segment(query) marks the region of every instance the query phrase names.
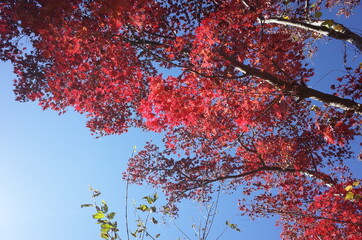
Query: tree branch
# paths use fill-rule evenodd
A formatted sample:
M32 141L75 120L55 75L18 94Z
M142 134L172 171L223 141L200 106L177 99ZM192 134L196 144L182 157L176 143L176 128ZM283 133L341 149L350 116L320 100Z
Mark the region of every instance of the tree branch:
M255 174L261 171L272 171L283 172L302 173L306 175L320 180L324 182L328 185L334 185L336 182L329 176L323 173L318 172L310 170L302 170L291 168L285 168L273 166L263 166L254 170L235 175L223 176L218 177L214 179L204 181L207 183L205 184L207 184L218 181L229 179L239 178Z
M323 103L332 106L345 110L349 110L361 115L362 115L362 104L361 104L349 99L342 98L316 90L300 84L294 81L292 82L286 82L280 79L274 75L264 71L246 65L229 56L225 52L219 51L220 55L230 62L236 69L242 72L246 75L257 77L272 85L276 88L292 95L301 99L309 98Z
M300 170L292 168L286 168L271 166L263 166L253 170L241 173L242 174L223 176L217 177L213 179L203 180L205 179L189 179L195 183L199 182L196 184L190 187L185 189L177 194L177 196L173 197L169 200L169 203L172 202L176 201L182 197L182 195L189 191L191 191L195 189L202 188L206 186L211 183L225 180L230 179L240 178L251 175L254 175L262 171L281 172L297 173L301 173L310 177L315 178L322 181L328 186L330 187L337 183L336 182L336 181L326 174L320 172L309 170Z
M269 211L269 213L276 213L282 215L290 215L300 217L304 217L318 219L327 220L343 224L349 224L358 226L362 226L362 224L358 223L353 223L355 222L341 220L333 218L331 218L315 215L299 213L287 212L285 211L275 210L273 211Z
M176 63L171 60L167 59L164 57L152 52L152 51L140 45L137 45L137 47L148 53L153 56L160 61L168 63L173 66L176 67L183 69L185 71L194 73L202 77L209 78L215 78L234 79L238 79L243 78L247 76L246 74L239 76L234 76L228 77L230 76L214 75L208 75L197 71L188 66L182 65Z
M324 20L308 23L302 20L291 19L275 18L271 18L267 19L260 19L259 21L267 24L274 23L278 24L291 26L315 32L322 35L334 38L335 39L346 41L354 45L362 52L362 37L360 36L341 24L333 22L333 27L322 26L322 23L325 22ZM333 29L334 26L338 26L340 28L337 30Z

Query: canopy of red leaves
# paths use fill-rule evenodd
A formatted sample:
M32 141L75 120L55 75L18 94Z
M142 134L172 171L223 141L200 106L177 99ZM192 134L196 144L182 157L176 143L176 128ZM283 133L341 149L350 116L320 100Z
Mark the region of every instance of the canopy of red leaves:
M37 101L45 109L53 109L62 113L71 107L89 118L88 127L97 135L120 134L132 126L166 134L163 147L149 143L130 162L125 178L135 183L145 182L163 189L169 200L168 212L177 212L176 203L183 198L207 201L218 183L227 191L235 191L240 194L239 206L242 213L252 217L276 214L281 216L279 223L283 226L282 237L286 239L362 239L361 186L353 186L353 196L345 188L356 181L344 163L353 156L349 144L359 134L361 123L361 66L355 66L337 79L330 81L333 92L323 92L307 87L315 71L308 66L307 52L323 34L352 43L356 47L362 46L359 36L344 28L323 25L319 11L328 8L337 8L339 14L349 15L359 0L319 0L312 4L308 1L188 0L133 0L67 0L61 1L39 0L9 0L0 2L0 60L10 60L14 65L16 74L15 93L19 101ZM267 22L272 19L283 19L286 24Z

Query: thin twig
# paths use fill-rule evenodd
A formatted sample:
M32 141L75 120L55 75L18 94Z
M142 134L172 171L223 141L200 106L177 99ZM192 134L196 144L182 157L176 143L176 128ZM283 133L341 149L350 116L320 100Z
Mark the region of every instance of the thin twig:
M125 193L125 214L126 228L127 236L127 240L130 240L129 232L128 217L128 200L129 184L129 178L127 177ZM130 158L133 158L135 152L135 148L134 150L133 148L132 153Z
M176 227L184 236L190 240L192 239L187 235L187 234L183 232L179 226L173 221L173 222Z
M205 240L206 240L211 230L212 226L214 222L215 215L217 214L217 210L220 196L221 189L221 185L223 184L220 184L218 188L218 192L217 196L214 207L213 206L214 211L212 215L212 217L208 231L206 228L205 231L207 230L207 235L206 233Z

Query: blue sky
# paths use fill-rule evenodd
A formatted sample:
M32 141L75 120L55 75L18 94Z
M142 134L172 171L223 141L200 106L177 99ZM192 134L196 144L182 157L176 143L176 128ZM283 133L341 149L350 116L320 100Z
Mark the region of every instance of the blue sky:
M55 111L44 111L35 103L15 103L12 88L13 73L11 65L7 63L0 63L1 80L0 85L0 109L2 113L0 119L0 189L1 193L0 202L1 209L0 222L0 239L19 240L27 239L42 240L68 240L79 239L100 240L98 227L92 217L94 209L80 209L82 203L92 203L88 186L99 189L103 194L98 198L106 200L111 210L116 211L121 235L125 240L124 216L125 196L125 183L121 178L121 173L126 169L126 164L134 145L140 150L145 142L151 139L157 143L161 136L132 129L126 134L119 136L109 136L98 139L91 135L85 124L84 117L71 111L59 116ZM254 222L237 216L238 212L236 205L237 194L230 196L221 196L218 214L210 238L214 240L224 228L226 220L237 223L242 232L227 230L221 239L244 239L248 240L279 239L280 229L276 228L273 220L260 219ZM324 43L321 52L316 55L313 61L320 69L312 83L321 90L331 76L319 81L330 69L339 69L343 67L340 55L344 46L336 40L335 44ZM180 218L176 222L193 240L192 227L193 221L198 223L201 216L198 204L186 202L182 204ZM129 199L142 203L140 198L155 191L147 187L130 186ZM164 228L156 229L161 235L161 239L175 239L182 234L169 222ZM361 7L352 22L346 25L355 28L361 27ZM362 163L357 161L352 163L353 171L361 177ZM132 207L130 204L130 228L135 229ZM331 61L326 61L325 55Z

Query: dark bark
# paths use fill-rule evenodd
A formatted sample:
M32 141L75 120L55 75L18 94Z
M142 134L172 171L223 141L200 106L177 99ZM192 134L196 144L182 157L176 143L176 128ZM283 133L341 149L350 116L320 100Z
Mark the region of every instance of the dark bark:
M242 72L246 75L254 76L259 78L269 83L278 89L301 99L310 98L328 105L339 108L345 110L352 111L358 114L362 114L362 104L356 102L352 100L343 98L322 92L308 87L300 84L295 81L293 82L288 82L284 81L273 75L269 73L246 65L227 55L223 52L219 53L226 59L237 69Z

